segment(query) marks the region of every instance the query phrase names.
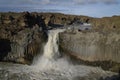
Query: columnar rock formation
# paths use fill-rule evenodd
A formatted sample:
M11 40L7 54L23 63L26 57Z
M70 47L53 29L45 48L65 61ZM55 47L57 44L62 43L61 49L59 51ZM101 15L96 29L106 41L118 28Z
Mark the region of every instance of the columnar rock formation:
M0 13L0 56L0 60L5 61L10 61L22 63L30 63L35 55L41 51L41 49L42 45L46 42L47 38L45 31L46 30L48 26L54 27L63 25L67 25L68 26L77 20L79 20L82 22L91 23L92 25L93 26L91 31L86 32L86 31L75 33L65 33L61 34L60 39L61 37L61 44L60 42L61 48L65 48L63 49L68 50L73 53L79 54L79 58L92 61L97 60L110 60L119 62L119 52L120 54L119 47L120 47L119 44L120 40L119 40L120 20L120 16L107 17L101 18L95 18L84 16L67 15L58 13L28 13L30 12L16 13L10 12L8 13ZM69 45L67 41L69 41L70 44ZM71 42L75 41L74 42L74 43ZM94 56L94 57L92 56L93 54ZM88 54L89 52L89 56ZM109 56L108 54L109 52Z
M60 34L60 44L61 52L69 56L71 56L71 58L76 59L75 63L79 62L77 63L81 64L84 63L92 65L94 65L98 66L98 65L104 68L104 69L108 69L113 67L113 66L117 68L120 68L114 63L118 63L119 65L120 61L120 32L112 31L105 32L103 31L89 31L73 32L75 33L71 32L67 32L67 31L65 32Z
M112 60L110 61L120 62L120 57L119 59L120 55L120 33L118 32L89 32L85 31L87 32L77 32L72 34L68 33L61 33L60 38L60 42L61 42L60 44L62 48L63 49L71 52L72 55L77 55L75 56L84 60L93 61L103 61L107 60L105 61Z
M0 37L0 60L5 61L9 61L21 63L30 64L32 61L34 56L41 52L42 46L43 48L43 44L45 43L47 39L47 35L44 30L45 30L46 26L44 21L45 20L40 17L42 16L36 15L38 14L34 15L31 14L27 12L25 13L20 14L12 13L4 13L6 14L1 13L0 28L0 34L1 32Z

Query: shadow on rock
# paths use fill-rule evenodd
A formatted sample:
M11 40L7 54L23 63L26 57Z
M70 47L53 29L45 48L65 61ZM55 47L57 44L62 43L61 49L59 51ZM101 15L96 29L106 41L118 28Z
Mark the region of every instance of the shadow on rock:
M63 25L57 24L53 24L52 27L55 28L59 28L63 27Z
M105 78L102 77L98 80L120 80L120 71L119 69L119 74L118 75L114 75L110 77L109 76Z
M0 39L0 60L4 59L4 57L6 57L9 51L10 53L11 50L10 41L6 39Z

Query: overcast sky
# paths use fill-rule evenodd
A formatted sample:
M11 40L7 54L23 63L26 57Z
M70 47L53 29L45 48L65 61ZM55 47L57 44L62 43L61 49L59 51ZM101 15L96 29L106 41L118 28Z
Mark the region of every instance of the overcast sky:
M0 0L0 12L5 12L12 11L17 12L30 11L35 12L33 11L42 12L59 12L67 14L68 14L85 15L95 17L102 17L107 16L120 15L120 0Z

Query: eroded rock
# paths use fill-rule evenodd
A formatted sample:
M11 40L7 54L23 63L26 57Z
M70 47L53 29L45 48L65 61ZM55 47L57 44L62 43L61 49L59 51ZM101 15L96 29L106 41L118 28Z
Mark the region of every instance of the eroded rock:
M77 32L73 34L74 33L67 32L61 33L60 36L60 46L62 53L67 54L69 56L75 57L73 58L77 60L74 61L74 63L78 61L79 63L84 64L88 64L90 65L89 61L90 63L91 61L91 65L97 66L101 66L105 69L110 69L114 71L115 68L116 69L118 69L115 71L119 71L118 70L120 66L120 57L119 59L120 55L120 33L118 32L111 31L107 32L100 31L102 32L96 31L98 32L94 31L80 31L82 32ZM80 63L79 61L80 59ZM114 68L113 70L113 66Z

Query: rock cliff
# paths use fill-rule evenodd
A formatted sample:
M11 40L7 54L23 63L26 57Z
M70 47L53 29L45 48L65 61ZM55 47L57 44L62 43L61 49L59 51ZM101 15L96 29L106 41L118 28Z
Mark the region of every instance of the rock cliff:
M71 15L56 13L39 13L42 15L47 18L45 20L45 22L47 26L51 19L54 24L63 25L69 25L78 20L79 20L84 23L84 22L89 23L91 23L93 25L93 29L96 30L120 30L120 16L105 17L101 18L97 18L85 16L80 15L80 16L75 15Z
M83 60L94 61L106 61L110 60L119 63L120 49L120 32L119 34L120 26L120 16L107 17L101 18L96 18L85 16L68 15L64 14L56 13L34 13L36 12L31 13L27 12L19 13L7 12L9 13L0 13L0 61L9 61L21 63L31 63L33 59L34 56L41 52L42 46L46 41L47 39L47 35L45 32L49 26L53 27L67 26L71 25L73 23L78 20L82 22L91 23L92 25L93 26L91 31L85 31L74 33L69 32L61 33L60 36L60 48L62 49L67 53L73 53L71 54Z
M102 65L104 67L105 65L106 69L108 65L109 67L115 65L111 62L120 63L120 57L119 59L120 55L120 32L112 31L105 31L107 32L101 31L94 31L90 30L92 31L87 31L73 32L75 33L71 32L67 32L67 31L63 33L60 34L60 45L61 51L65 54L70 55L78 60L84 61L79 63L95 62L96 63L92 65ZM109 65L110 62L110 66Z
M45 23L43 18L41 17L43 16L33 15L27 12L21 14L13 13L4 13L6 14L1 13L0 28L0 34L1 32L0 37L0 61L8 61L20 63L26 64L30 64L32 61L34 57L35 56L42 51L43 44L45 43L47 39L47 35L44 30L45 30Z

